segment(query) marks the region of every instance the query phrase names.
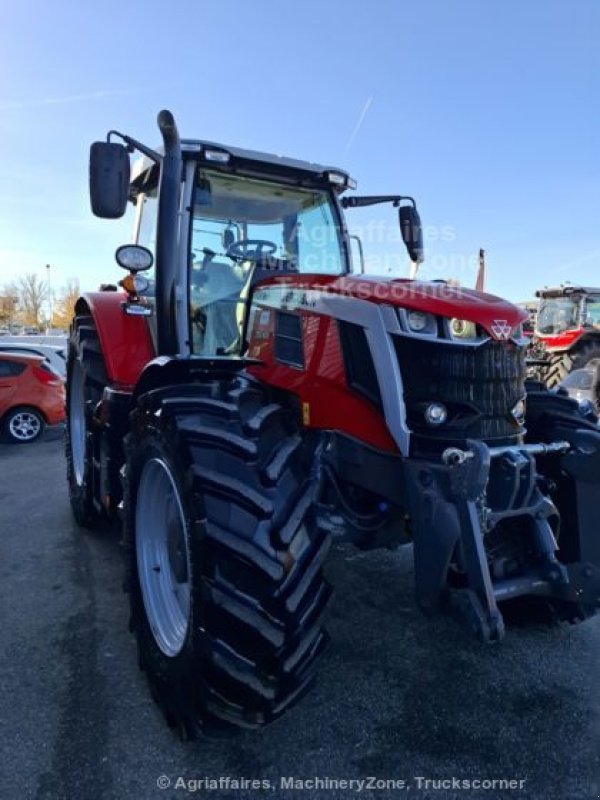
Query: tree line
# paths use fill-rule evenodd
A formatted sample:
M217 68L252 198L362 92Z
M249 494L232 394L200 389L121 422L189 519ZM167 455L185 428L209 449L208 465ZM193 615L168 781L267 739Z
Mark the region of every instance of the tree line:
M40 331L47 327L68 329L72 318L75 303L80 294L79 280L71 279L55 293L36 273L26 273L0 287L0 327L8 327L18 325L36 328Z

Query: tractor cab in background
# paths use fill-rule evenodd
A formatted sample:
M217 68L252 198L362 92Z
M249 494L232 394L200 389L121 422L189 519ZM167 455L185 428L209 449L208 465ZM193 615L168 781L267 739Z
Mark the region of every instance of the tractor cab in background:
M563 382L570 372L581 369L600 358L600 287L590 287L566 285L556 288L548 288L535 292L540 301L536 320L534 349L536 371L547 386L552 388Z

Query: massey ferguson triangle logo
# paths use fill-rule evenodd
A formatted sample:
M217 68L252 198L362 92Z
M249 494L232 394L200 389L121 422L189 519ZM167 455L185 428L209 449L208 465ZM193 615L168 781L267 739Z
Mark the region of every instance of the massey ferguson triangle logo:
M495 338L501 340L507 340L510 336L512 330L507 320L494 320L491 326L491 331Z

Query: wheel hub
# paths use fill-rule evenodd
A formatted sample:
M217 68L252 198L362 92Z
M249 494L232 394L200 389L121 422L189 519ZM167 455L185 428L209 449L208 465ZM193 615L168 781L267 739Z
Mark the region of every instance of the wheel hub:
M187 539L187 527L181 501L174 477L165 461L159 458L152 458L144 465L140 479L136 504L135 531L136 556L140 586L147 619L157 645L166 656L174 657L181 651L187 636L191 608L190 595L190 560Z
M84 477L85 467L86 435L84 384L84 375L80 360L75 358L71 370L69 396L69 434L73 469L75 480L78 486L82 485Z
M184 538L179 518L178 519L176 504L171 502L171 512L167 528L167 546L170 568L177 583L186 583L188 578L187 561L187 553Z

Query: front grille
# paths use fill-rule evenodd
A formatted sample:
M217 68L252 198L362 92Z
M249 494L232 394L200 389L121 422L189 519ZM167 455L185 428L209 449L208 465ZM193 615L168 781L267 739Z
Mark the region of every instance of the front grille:
M495 444L514 443L524 431L512 416L512 409L525 395L525 349L510 342L489 341L477 347L460 345L396 336L394 342L402 376L409 429L424 443L463 444L468 437ZM437 427L429 425L424 420L424 410L428 404L435 401L443 403L448 410L448 421Z

